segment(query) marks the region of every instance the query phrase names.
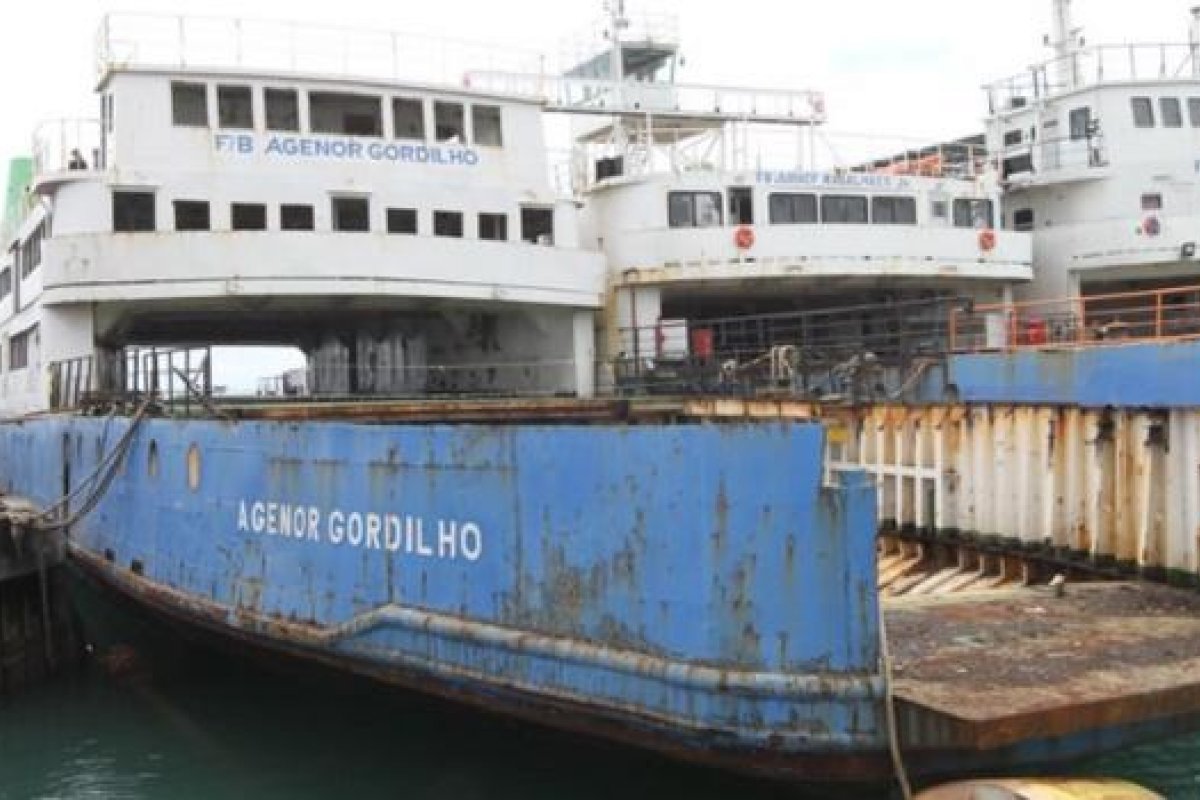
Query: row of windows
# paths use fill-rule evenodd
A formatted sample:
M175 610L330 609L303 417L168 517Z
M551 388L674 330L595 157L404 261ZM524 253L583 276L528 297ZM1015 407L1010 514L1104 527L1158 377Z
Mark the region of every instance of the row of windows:
M1012 221L1013 229L1017 231L1034 231L1035 223L1034 211L1030 209L1020 209L1014 211ZM1161 193L1147 193L1140 196L1140 207L1143 212L1161 211L1163 207L1163 198Z
M0 271L0 301L6 299L12 292L13 285L12 280L12 269L6 268Z
M845 195L818 195L810 193L771 193L768 199L769 224L864 224L917 225L916 199L912 197ZM670 192L668 196L668 225L673 228L702 227L718 227L724 224L721 192L715 191L696 191L692 192ZM957 227L983 228L992 227L994 218L992 200L959 198L953 201L953 224ZM747 195L730 193L730 218L737 224L748 224L754 222ZM931 215L936 219L945 219L950 210L946 200L934 200L931 205Z
M36 227L29 237L14 247L16 262L18 264L21 278L25 279L35 272L42 260L41 245L42 240L48 238L50 234L48 220L43 220Z
M155 195L151 192L118 191L113 193L113 225L116 232L153 231L157 229ZM363 232L371 230L370 200L359 197L334 197L330 199L331 225L334 231ZM211 229L210 202L201 200L176 200L172 203L175 231L202 231ZM521 239L533 243L550 243L553 227L552 210L547 208L522 208L521 213ZM267 230L267 205L262 203L235 203L230 204L230 227L234 231ZM305 204L280 204L279 209L279 228L286 231L312 231L315 226L314 206ZM484 212L477 215L477 234L479 239L501 241L509 240L508 214L495 212ZM413 208L386 208L385 218L387 233L415 235L419 233L418 210ZM465 228L463 211L435 210L432 214L432 231L435 236L463 238Z
M487 146L503 146L501 107L438 100L431 103L417 97L391 97L391 137L398 139L426 141L430 129L437 143L454 142ZM384 111L388 99L378 95L323 91L305 92L308 105L308 130L313 133L384 137ZM253 130L256 126L252 87L245 85L217 85L216 90L217 124L220 128ZM297 132L301 130L300 91L288 88L263 88L262 93L263 127L268 131ZM208 86L202 83L171 82L172 120L176 126L209 127ZM469 138L467 128L468 108L471 125ZM428 124L432 105L432 129Z
M1183 113L1180 99L1176 97L1158 97L1159 118L1163 127L1174 128L1183 127ZM1141 96L1131 98L1131 106L1135 128L1151 128L1156 126L1155 107L1152 98ZM1186 97L1188 124L1194 128L1200 127L1200 97Z

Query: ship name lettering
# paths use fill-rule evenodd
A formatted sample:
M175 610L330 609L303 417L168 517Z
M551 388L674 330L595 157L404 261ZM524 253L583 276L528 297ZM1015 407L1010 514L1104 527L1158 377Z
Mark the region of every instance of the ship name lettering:
M479 154L474 148L461 146L402 145L383 141L365 141L355 138L336 138L283 135L272 135L261 141L251 134L232 134L220 133L214 135L213 145L216 152L250 155L260 152L265 156L279 157L322 158L382 162L411 163L462 166L474 166L479 163Z

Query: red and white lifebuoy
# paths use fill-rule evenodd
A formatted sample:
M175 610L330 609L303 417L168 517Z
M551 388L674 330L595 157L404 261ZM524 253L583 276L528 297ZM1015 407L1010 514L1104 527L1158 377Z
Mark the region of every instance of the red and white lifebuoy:
M991 251L996 246L996 235L994 229L987 228L980 231L978 238L978 244L980 249L986 252Z
M742 250L747 250L754 246L755 236L753 230L748 226L743 225L736 228L734 238L735 245Z
M1151 215L1151 216L1146 217L1142 224L1142 232L1148 236L1157 236L1161 231L1161 224L1159 220L1156 216Z

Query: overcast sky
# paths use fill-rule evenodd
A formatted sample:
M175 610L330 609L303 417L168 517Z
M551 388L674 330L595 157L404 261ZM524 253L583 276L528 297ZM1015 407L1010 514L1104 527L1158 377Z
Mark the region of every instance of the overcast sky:
M922 138L951 137L977 131L984 106L980 84L1015 72L1044 56L1040 38L1049 31L1049 0L1009 0L997 5L968 0L843 0L835 2L804 0L739 0L735 3L656 0L654 7L679 14L686 60L682 80L784 88L805 87L826 90L831 130L876 131ZM28 150L29 133L38 119L95 114L91 94L93 35L105 10L144 11L301 20L436 34L556 53L562 37L583 27L598 11L601 0L517 0L507 3L478 0L421 3L378 0L89 0L0 0L0 95L4 101L0 139L0 153L7 155ZM1076 16L1090 42L1129 40L1186 41L1189 3L1181 0L1075 0ZM633 11L646 4L628 0Z
M972 0L739 0L735 2L655 0L652 8L679 15L686 65L678 79L687 82L824 90L831 131L870 132L932 140L952 138L981 131L985 105L980 85L1015 73L1048 56L1041 39L1050 29L1050 0L1016 0L987 4ZM554 54L560 52L563 39L585 27L599 12L601 0L457 0L422 3L390 0L0 0L0 160L28 151L32 128L42 119L98 115L92 94L94 35L105 11L126 11L268 18L412 32L488 42ZM1178 0L1075 0L1075 18L1090 43L1129 41L1186 42L1189 2ZM637 0L627 0L633 13L647 6Z

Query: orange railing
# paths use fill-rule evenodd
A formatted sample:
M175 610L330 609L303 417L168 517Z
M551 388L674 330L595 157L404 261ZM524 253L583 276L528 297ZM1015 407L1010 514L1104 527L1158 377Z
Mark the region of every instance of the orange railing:
M1164 340L1200 337L1200 285L1164 289L1001 304L980 305L950 311L949 348L955 352L967 352L1029 348L1097 346L1133 341Z

